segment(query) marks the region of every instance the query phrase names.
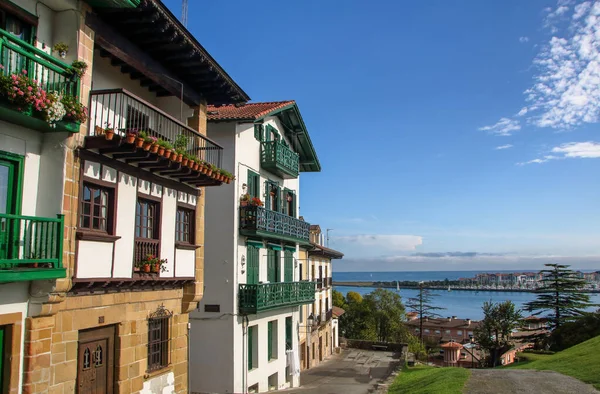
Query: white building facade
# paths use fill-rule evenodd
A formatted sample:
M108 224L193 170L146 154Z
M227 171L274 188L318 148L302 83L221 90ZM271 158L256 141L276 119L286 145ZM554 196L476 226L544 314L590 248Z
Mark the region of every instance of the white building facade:
M204 284L204 295L197 311L191 314L191 342L190 369L192 393L218 392L223 393L262 392L299 386L299 367L298 343L300 305L314 302L316 282L301 280L299 268L299 246L309 244L309 225L299 215L299 199L300 193L299 172L320 170L320 166L295 101L250 104L239 106L208 107L208 136L225 148L223 165L235 170L234 187L207 191Z

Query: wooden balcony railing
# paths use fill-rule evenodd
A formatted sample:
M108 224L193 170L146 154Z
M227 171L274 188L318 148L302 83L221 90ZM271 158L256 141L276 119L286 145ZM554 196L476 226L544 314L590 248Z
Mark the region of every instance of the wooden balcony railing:
M309 243L309 233L310 223L298 219L285 214L265 209L264 207L254 206L242 206L240 209L240 233L247 235L262 236L266 237L303 243Z
M297 178L299 174L299 155L281 141L266 141L261 143L261 166L267 170L283 177L284 178Z
M30 280L53 279L65 277L66 272L62 264L64 229L64 215L58 215L56 219L5 214L0 214L0 282L25 281Z
M160 256L160 240L153 239L138 238L135 239L134 258L134 264L143 260L149 255Z
M115 134L125 138L127 130L144 131L150 136L165 140L174 145L178 139L183 139L186 152L207 162L217 167L222 167L222 156L223 148L216 143L172 116L124 89L114 89L110 90L99 90L91 91L90 98L90 127L89 136L95 136L100 135L108 125L115 130Z
M9 76L13 74L23 75L23 70L32 84L36 81L37 85L47 92L56 92L63 96L72 96L79 99L80 81L78 76L74 71L71 66L18 38L4 30L0 29L0 75ZM42 131L62 131L79 132L79 124L64 121L58 122L54 128L49 126L42 116L32 112L31 108L17 108L10 104L6 98L0 95L0 118L30 128Z
M306 304L314 302L315 298L315 282L304 281L300 282L288 282L261 284L240 284L238 294L239 314L253 314L268 310L284 307Z

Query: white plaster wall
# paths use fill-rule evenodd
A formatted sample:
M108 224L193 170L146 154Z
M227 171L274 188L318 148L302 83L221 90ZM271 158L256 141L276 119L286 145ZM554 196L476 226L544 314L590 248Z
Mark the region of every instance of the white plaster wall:
M175 276L180 277L195 277L195 250L175 249Z
M141 389L140 394L170 394L175 393L175 381L173 372L168 372L168 373L154 377L145 381L144 380L142 391Z
M334 344L334 348L335 348L339 347L339 322L337 318L333 318L332 321L332 338L333 336L332 343Z
M166 192L163 196L161 208L161 246L160 251L162 259L167 259L166 270L160 273L160 277L174 277L175 273L174 265L175 263L175 233L176 221L177 199L177 192L171 189L165 188Z
M118 197L116 213L116 235L122 237L115 242L114 267L114 272L113 274L115 278L132 278L132 265L134 253L135 219L135 215L137 199L137 188L138 180L134 177L120 172L118 176L119 181L118 188Z
M22 313L21 328L21 341L20 345L21 349L21 355L25 354L24 353L25 321L28 311L29 282L15 282L0 285L0 315L14 313ZM23 357L21 357L19 364L19 371L13 371L17 376L21 376L21 372L23 369ZM22 384L21 379L19 379L18 393L20 393Z
M57 133L53 135L44 134L9 123L0 121L0 150L19 155L24 157L24 177L22 199L22 215L40 216L54 218L62 211L62 196L64 177L64 148L61 144L67 133ZM38 193L43 193L42 197L38 199Z
M128 74L121 73L120 67L115 67L111 65L109 58L102 58L96 51L93 62L92 81L93 90L115 89L122 88L162 110L176 119L181 121L181 110L183 107L183 123L187 123L187 118L193 116L193 111L189 106L184 103L182 108L179 97L168 97L158 98L156 94L141 86L139 80L132 80ZM100 102L97 109L94 103L90 109L91 117L96 116L96 119L103 119L96 124L103 124L108 119L113 119L113 114L106 116L108 109L101 108ZM123 123L117 125L118 128L125 128L124 119L116 118ZM113 107L114 99L111 103L111 107L118 108L118 102ZM101 111L104 111L101 118ZM138 110L143 110L143 108L138 108Z
M77 278L109 278L112 276L113 244L112 242L78 241L77 272Z

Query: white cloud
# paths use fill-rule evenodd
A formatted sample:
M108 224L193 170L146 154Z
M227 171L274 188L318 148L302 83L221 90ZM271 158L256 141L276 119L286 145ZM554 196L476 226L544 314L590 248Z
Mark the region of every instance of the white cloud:
M514 146L511 144L505 144L507 145L503 145L495 147L495 150L503 150L512 148Z
M390 252L398 252L411 251L415 250L417 246L422 245L424 239L420 236L414 235L382 235L375 234L371 235L363 235L341 236L332 237L336 244L336 248L344 251L344 246L351 248L359 248L365 250L369 250L371 253L375 250Z
M521 130L520 121L507 118L501 118L496 124L482 127L478 129L482 131L487 131L492 134L499 136L510 136L513 131Z
M529 109L527 107L523 107L517 114L517 116L523 116L527 113Z
M523 43L527 43L529 41L529 37L523 36L521 37L519 37L519 42Z
M564 158L600 158L600 143L590 141L586 142L575 142L564 144L558 147L553 148L552 151L554 153L559 153L564 154Z
M571 8L571 2L560 2L555 10L548 13L545 22L553 29L553 33L558 33L558 27L553 23L573 12L563 35L557 34L553 35L540 51L533 62L537 69L532 86L525 91L526 99L530 104L528 110L531 122L540 127L567 129L586 123L596 123L600 118L600 2L592 3L588 1Z
M551 149L552 154L543 156L543 157L520 163L516 165L537 164L541 164L553 160L573 158L600 158L600 143L591 141L585 142L574 142L566 143Z

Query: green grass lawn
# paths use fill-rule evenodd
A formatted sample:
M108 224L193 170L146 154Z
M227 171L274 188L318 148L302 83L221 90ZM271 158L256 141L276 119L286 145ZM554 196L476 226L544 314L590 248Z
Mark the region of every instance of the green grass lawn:
M388 394L402 394L406 393L415 394L433 394L437 393L450 394L461 394L464 387L470 375L470 370L463 368L439 368L419 365L414 367L404 368L401 373L397 376L393 383L389 388Z
M600 335L587 341L565 350L551 355L546 355L522 353L518 356L521 358L525 357L527 360L506 366L505 368L545 370L552 370L578 379L586 383L592 384L596 389L600 389Z

